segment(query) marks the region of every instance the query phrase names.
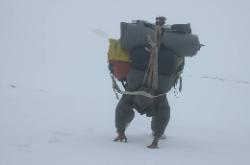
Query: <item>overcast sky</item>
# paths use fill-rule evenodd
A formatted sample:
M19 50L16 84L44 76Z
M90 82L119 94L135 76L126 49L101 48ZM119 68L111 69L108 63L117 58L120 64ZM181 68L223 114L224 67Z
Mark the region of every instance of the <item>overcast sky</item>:
M93 33L93 29L100 29L107 33L110 37L119 38L120 30L119 23L122 21L129 21L137 19L144 19L153 23L156 16L166 16L168 24L183 23L191 23L193 33L199 35L201 43L207 45L195 57L187 60L184 76L215 76L229 79L244 80L250 80L249 54L250 28L250 13L249 9L250 3L248 0L240 0L236 1L230 0L198 0L182 1L178 0L172 1L167 0L141 1L128 0L124 1L114 0L99 1L95 0L89 1L85 0L0 0L0 83L7 83L17 84L25 86L33 86L39 88L68 91L73 94L80 90L89 92L90 85L100 91L109 91L110 89L103 89L103 85L99 87L101 83L110 88L110 81L108 75L106 54L108 44L107 40Z
M250 9L250 0L155 0L149 1L121 0L0 0L0 164L8 165L13 164L41 164L45 165L50 164L104 164L102 162L128 164L176 164L221 164L249 164L250 137L249 130L250 121L249 100L249 83L236 83L228 81L221 81L201 78L205 76L223 78L229 80L241 80L250 81ZM194 58L187 58L183 78L183 91L177 99L172 91L167 95L171 109L171 120L166 132L167 140L160 143L161 149L155 152L150 152L144 148L151 140L150 119L136 113L136 117L128 131L129 144L125 145L113 143L113 134L115 137L114 114L117 101L112 90L107 63L108 39L95 33L96 30L103 31L111 38L119 38L121 21L129 22L138 19L154 22L156 16L166 16L167 24L190 23L194 34L198 35L201 43L206 45Z

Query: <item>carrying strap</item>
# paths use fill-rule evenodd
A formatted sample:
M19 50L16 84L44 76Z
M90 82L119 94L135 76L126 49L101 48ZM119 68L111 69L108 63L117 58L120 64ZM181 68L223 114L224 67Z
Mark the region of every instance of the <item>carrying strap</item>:
M115 94L117 99L119 99L119 97L118 92L119 94L132 95L140 95L150 98L155 98L165 95L165 93L157 95L152 95L151 93L144 91L132 91L134 92L128 91L122 91L119 87L117 83L113 74L110 74L112 82L112 88Z
M155 32L153 38L149 35L147 37L147 42L149 46L145 48L147 49L146 50L150 52L150 57L148 67L145 74L143 82L143 85L145 85L150 88L156 91L157 89L158 91L158 64L159 50L161 43L162 30L162 26L165 22L165 18L163 17L157 17L156 20Z
M119 97L118 93L121 93L121 91L117 83L113 74L111 72L110 75L112 82L112 88L115 94L117 99L119 99Z
M121 94L130 95L141 95L149 98L153 98L151 99L166 95L166 93L164 93L157 95L152 95L151 93L143 91L132 91L134 92L126 91L121 91Z
M178 95L182 92L182 79L181 72L177 74L177 77L174 84L174 94L178 99ZM177 90L178 81L179 83L179 87Z

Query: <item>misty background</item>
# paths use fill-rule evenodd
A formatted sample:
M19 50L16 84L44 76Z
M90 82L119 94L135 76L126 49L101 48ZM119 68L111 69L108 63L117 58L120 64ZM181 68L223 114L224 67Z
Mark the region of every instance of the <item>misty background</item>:
M219 1L204 1L200 0L184 1L176 0L178 1L122 1L116 0L98 1L94 0L88 1L73 0L71 1L47 0L43 1L39 0L0 0L0 19L1 23L0 30L0 79L2 83L12 83L28 87L41 88L51 90L64 91L73 94L89 93L89 89L93 87L100 93L110 93L109 89L103 89L104 87L109 88L110 81L108 77L107 62L106 56L108 43L105 39L101 38L93 33L93 29L100 29L107 33L110 37L119 38L120 33L120 29L119 25L121 21L129 22L132 20L140 19L154 22L156 16L162 15L166 17L168 24L183 23L190 23L194 33L199 35L201 43L206 45L195 58L187 59L187 63L184 74L196 77L203 76L210 76L236 80L250 80L250 71L248 63L249 59L249 53L250 21L249 3L247 0L233 1L217 0Z
M138 163L152 163L157 160L159 164L166 164L164 157L168 155L168 161L175 165L181 162L176 160L181 159L189 164L206 164L202 161L207 160L207 164L235 163L247 164L250 151L249 133L250 115L249 111L250 73L249 57L250 29L250 2L246 0L207 0L174 1L166 0L143 1L125 0L127 1L113 0L99 1L93 0L0 0L0 165L20 164L38 164L38 160L43 164L65 164L74 163L98 164L105 162L111 164L113 159L124 163L128 160L118 157L120 152L124 155L131 155L130 150L138 151L139 161L135 155L131 157ZM177 99L172 90L168 95L170 102L172 118L167 133L171 138L163 143L163 149L147 157L148 153L142 146L150 141L142 136L137 137L136 130L143 134L149 133L149 122L145 120L146 116L138 117L130 130L132 134L132 146L113 144L112 139L115 134L114 123L114 111L117 101L113 92L107 64L108 39L96 34L96 31L102 31L112 38L120 38L120 22L127 22L138 19L154 22L156 16L165 16L168 24L191 23L192 32L198 35L201 43L206 45L194 58L186 58L186 63L183 75L183 91ZM63 145L50 148L50 143L63 144L59 136L72 138ZM135 145L140 138L144 139L139 145ZM98 154L100 159L90 160ZM28 157L26 153L35 155ZM91 155L86 158L81 155ZM47 159L41 159L41 154ZM45 143L46 138L49 144Z

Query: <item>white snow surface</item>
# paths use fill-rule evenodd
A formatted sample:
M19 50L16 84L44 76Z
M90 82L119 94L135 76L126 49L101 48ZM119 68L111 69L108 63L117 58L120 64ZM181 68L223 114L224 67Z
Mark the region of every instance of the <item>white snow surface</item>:
M191 165L248 165L250 161L250 104L249 100L250 84L249 46L250 40L249 1L245 0L233 1L219 0L204 1L200 0L180 1L157 0L151 1L122 1L108 0L104 1L56 0L0 0L0 165L129 165L166 165L178 165L182 164ZM153 22L155 17L160 15L166 16L169 24L190 22L194 33L199 35L200 41L206 45L195 57L187 59L183 79L183 92L176 97L173 90L168 95L169 103L171 107L171 119L166 131L167 139L160 141L160 148L153 150L145 147L152 142L150 126L150 118L137 114L127 130L128 143L117 143L112 141L116 135L114 124L114 111L117 101L111 87L106 56L108 44L105 32L110 37L119 38L119 22L141 19Z

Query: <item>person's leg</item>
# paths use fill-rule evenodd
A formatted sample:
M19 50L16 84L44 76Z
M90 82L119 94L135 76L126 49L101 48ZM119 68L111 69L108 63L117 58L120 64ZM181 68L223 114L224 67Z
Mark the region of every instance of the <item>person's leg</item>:
M158 146L158 142L160 137L163 135L170 118L170 108L166 97L162 97L164 98L160 98L158 102L158 99L155 108L155 114L152 118L151 124L151 128L153 132L154 137L154 141L153 141L152 145L148 146L151 148L157 148Z
M134 117L134 113L133 108L131 103L132 97L131 95L123 95L118 104L116 108L115 117L115 124L118 135L117 139L116 137L115 140L116 141L121 141L125 140L125 143L127 140L125 134L125 130L128 124L132 121Z

